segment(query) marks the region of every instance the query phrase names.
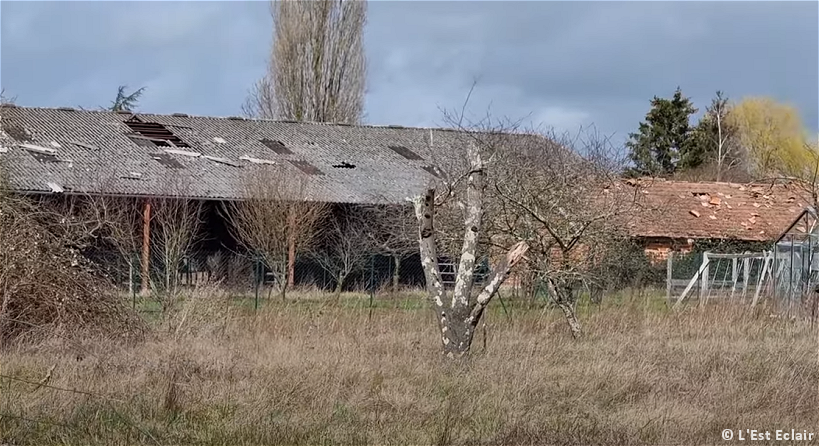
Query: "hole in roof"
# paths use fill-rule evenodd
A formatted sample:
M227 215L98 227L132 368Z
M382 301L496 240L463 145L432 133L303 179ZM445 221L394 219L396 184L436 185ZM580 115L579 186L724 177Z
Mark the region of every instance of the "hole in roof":
M406 147L404 146L390 145L389 148L405 158L411 160L422 160L423 158Z
M436 167L432 166L423 166L422 168L434 176L440 178L441 176L441 172Z
M29 151L30 154L38 161L42 163L56 163L60 161L54 154L41 153L37 152Z
M352 164L345 161L338 164L332 165L333 168L340 168L351 169L356 167L356 166Z
M184 166L172 157L166 153L150 153L150 156L155 160L164 166L168 168L174 168L178 169L180 168L184 168Z
M282 155L289 155L294 153L289 149L280 141L264 138L259 141L267 147L272 150L277 154Z
M188 144L175 135L161 124L148 122L143 122L134 116L124 122L134 133L152 140L156 146L165 147L180 147L191 148Z
M28 130L21 126L15 124L9 121L8 118L3 118L5 119L0 120L0 126L5 133L10 137L18 141L25 142L32 142L31 135Z
M302 161L290 160L291 165L292 164L306 174L311 175L323 175L323 173L317 168L307 161Z

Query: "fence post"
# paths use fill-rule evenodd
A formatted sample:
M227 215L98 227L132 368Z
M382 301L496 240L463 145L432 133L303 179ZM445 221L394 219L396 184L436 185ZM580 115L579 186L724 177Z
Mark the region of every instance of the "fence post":
M669 251L667 259L667 287L666 294L667 300L670 304L672 297L673 272L673 259L674 253L673 251Z
M703 252L703 264L707 266L703 269L701 277L700 296L700 300L699 304L701 307L705 305L705 299L707 298L709 285L709 269L710 265L708 263L708 251Z
M742 268L743 272L743 302L747 295L748 283L750 272L751 263L751 259L747 257L743 259L743 264Z

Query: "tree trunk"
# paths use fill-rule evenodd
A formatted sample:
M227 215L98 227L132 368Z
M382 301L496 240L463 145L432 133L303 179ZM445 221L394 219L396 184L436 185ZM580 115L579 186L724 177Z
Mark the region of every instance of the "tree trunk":
M288 237L288 245L287 268L287 277L286 286L290 287L294 286L295 268L295 261L296 255L295 240L292 235ZM295 222L290 224L295 225Z
M467 185L464 221L465 229L459 267L452 296L448 299L442 282L440 269L437 258L437 250L434 234L434 204L435 190L430 188L426 194L414 200L415 213L419 223L419 249L422 266L424 270L427 290L433 302L440 330L444 356L451 358L462 357L468 353L478 324L486 307L497 292L512 268L524 255L529 248L524 241L518 242L492 271L491 276L475 300L470 299L474 282L474 267L476 258L478 239L482 227L484 166L477 147L473 145L467 150L470 161L470 170L467 176Z
M582 336L581 326L576 316L575 305L572 289L567 285L559 287L556 285L552 279L548 279L548 282L553 300L563 312L569 326L573 338L577 339Z
M565 302L557 302L557 304L563 312L569 326L573 338L577 339L582 337L581 326L576 316L576 313L573 305Z
M342 293L344 281L346 280L346 275L343 275L338 278L335 289L334 290L334 300L338 301L340 298L340 294Z
M392 288L393 294L397 294L399 289L400 274L401 258L398 254L393 256L394 266L392 278Z

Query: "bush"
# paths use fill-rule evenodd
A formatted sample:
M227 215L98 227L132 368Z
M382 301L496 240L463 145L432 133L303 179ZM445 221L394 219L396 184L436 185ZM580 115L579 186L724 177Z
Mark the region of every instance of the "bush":
M143 329L141 319L128 309L119 298L111 282L99 273L100 269L82 255L75 242L76 233L66 229L68 220L27 199L5 193L0 185L0 341L5 345L12 341L40 339L54 335L95 334L107 336L140 335Z

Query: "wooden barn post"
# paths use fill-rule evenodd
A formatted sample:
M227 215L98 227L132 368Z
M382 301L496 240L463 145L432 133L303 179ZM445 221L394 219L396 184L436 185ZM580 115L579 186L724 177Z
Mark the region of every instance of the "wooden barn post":
M150 282L150 231L151 209L151 204L149 199L145 200L143 215L143 232L142 253L141 290L141 295L147 295L150 290L149 280Z

